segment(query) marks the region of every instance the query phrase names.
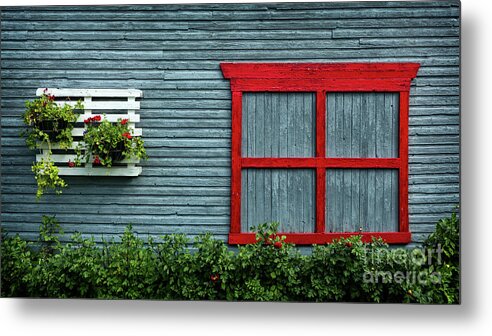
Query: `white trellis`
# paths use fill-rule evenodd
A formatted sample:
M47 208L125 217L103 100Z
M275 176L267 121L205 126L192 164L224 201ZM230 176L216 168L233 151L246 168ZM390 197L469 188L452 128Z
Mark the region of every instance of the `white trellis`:
M81 141L85 129L84 120L95 115L99 115L111 122L115 122L119 119L129 119L128 124L133 136L142 136L142 129L134 127L136 123L140 122L140 115L137 113L140 108L140 101L136 100L143 96L141 90L131 89L83 89L49 88L46 92L44 88L39 88L36 92L36 96L41 96L43 93L50 94L55 96L55 101L60 105L67 103L74 106L79 99L83 101L84 109L83 113L79 115L75 124L72 134L74 141L71 149L66 150L60 150L56 143L52 145L53 152L51 156L52 161L59 167L59 175L72 176L137 176L142 172L142 167L136 165L141 161L138 159L127 159L115 162L112 167L92 166L92 157L87 164L84 160L81 167L68 167L68 160L74 161L76 157L74 149ZM41 153L36 155L37 161L49 155L47 144L40 144Z

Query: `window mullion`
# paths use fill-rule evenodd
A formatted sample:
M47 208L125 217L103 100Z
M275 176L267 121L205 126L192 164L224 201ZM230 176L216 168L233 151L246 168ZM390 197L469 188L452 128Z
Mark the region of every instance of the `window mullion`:
M399 157L400 161L399 178L399 228L400 232L409 232L408 217L408 149L409 105L409 91L401 91L399 98L399 121L400 125L399 134Z
M316 96L316 158L326 158L326 91L322 91L317 91ZM325 221L326 201L326 168L318 164L316 170L316 220L315 233L324 233L326 225Z
M236 91L232 91L232 127L231 150L231 226L230 233L241 233L241 157L242 135L242 92Z

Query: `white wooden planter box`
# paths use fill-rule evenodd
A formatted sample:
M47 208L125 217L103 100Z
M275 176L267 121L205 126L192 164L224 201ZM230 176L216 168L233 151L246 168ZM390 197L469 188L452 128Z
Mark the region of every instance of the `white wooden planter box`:
M140 115L137 113L140 108L140 101L136 100L143 96L142 91L134 89L84 89L50 88L45 92L45 88L38 88L36 92L36 96L41 96L44 92L55 96L55 101L61 106L67 103L74 106L78 100L83 100L84 112L79 115L72 133L74 141L71 149L65 150L60 150L56 143L52 145L52 153L51 157L54 162L59 168L59 176L138 176L142 171L142 167L136 165L141 161L138 159L128 159L114 162L112 167L92 166L92 157L88 163L82 162L82 167L68 167L68 160L74 161L76 157L74 149L81 141L85 129L84 120L95 115L99 115L111 122L115 122L119 119L129 119L128 125L133 136L142 136L142 129L134 127L136 123L140 122ZM42 158L48 156L48 148L47 144L40 145L41 153L36 155L37 162Z

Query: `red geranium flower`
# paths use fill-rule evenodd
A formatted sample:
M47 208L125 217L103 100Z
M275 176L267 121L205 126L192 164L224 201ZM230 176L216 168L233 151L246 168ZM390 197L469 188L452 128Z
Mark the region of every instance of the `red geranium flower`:
M89 119L85 119L84 122L86 124L90 123L91 119L92 118L87 118Z
M53 101L55 98L55 96L53 95L48 95L48 99L51 101Z
M129 119L125 119L121 120L121 125L124 125L128 123Z
M211 281L214 282L218 281L220 277L219 276L218 274L212 274L210 277Z
M346 242L346 244L345 245L350 248L352 247L352 243L350 242Z
M97 115L93 117L92 120L95 121L101 121L101 116L99 115Z
M283 242L278 241L274 243L274 247L277 248L281 248L283 244L281 243Z
M97 165L101 163L101 162L98 156L95 156L94 161L93 159L93 164L96 164Z
M75 167L75 162L73 162L70 160L68 160L68 166L71 168Z
M126 139L131 139L132 137L130 133L128 132L126 132L122 134L122 136L128 138Z

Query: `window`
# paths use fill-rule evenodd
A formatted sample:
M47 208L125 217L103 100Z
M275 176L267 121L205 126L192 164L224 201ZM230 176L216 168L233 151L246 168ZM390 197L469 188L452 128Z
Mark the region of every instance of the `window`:
M361 233L364 241L370 241L374 235L382 238L389 243L408 243L411 239L408 223L408 111L410 82L416 75L419 65L415 63L340 63L328 64L308 63L221 63L224 78L230 79L232 96L231 189L231 224L229 238L229 244L253 243L256 239L248 227L269 221L279 221L288 241L298 244L323 244L338 238Z

